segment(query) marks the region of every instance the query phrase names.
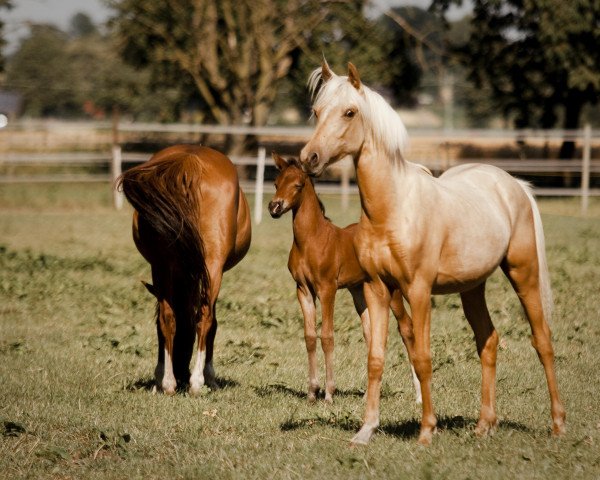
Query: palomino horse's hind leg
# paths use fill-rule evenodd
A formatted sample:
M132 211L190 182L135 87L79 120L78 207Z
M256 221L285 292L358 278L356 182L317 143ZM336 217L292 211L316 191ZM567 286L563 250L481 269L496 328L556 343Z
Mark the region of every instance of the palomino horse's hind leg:
M321 308L322 314L321 337L321 345L324 353L326 373L325 401L329 403L333 403L333 394L335 390L334 369L334 309L336 288L323 289L320 293Z
M209 387L213 388L217 387L212 364L212 358L214 342L216 331L215 307L222 280L222 271L220 266L208 269L210 277L210 292L209 305L201 305L201 318L197 326L197 344L198 350L195 364L190 377L190 393L193 395L200 393L202 386L206 383ZM210 344L210 349L211 355L209 359L207 353Z
M316 324L316 309L314 297L307 287L298 285L297 288L297 296L303 313L304 323L304 335L308 358L308 400L312 402L316 400L319 388L316 348L317 343Z
M404 308L403 299L401 291L398 289L393 292L391 302L391 308L398 324L398 329L404 344L409 362L414 386L417 404L422 404L422 399L420 383L415 371L413 362L414 352L414 336L412 320Z
M551 333L543 311L537 265L530 258L537 258L535 251L511 253L512 248L509 248L509 252L502 265L502 269L509 279L519 298L524 309L532 331L532 343L544 368L551 402L551 414L553 421L553 435L557 436L565 433L565 411L559 396L554 364L554 354L551 339Z
M481 404L480 416L475 430L476 434L482 436L493 432L497 425L497 419L495 411L496 385L496 363L498 340L498 335L492 323L485 300L485 281L470 291L460 293L465 315L475 335L477 351L481 361L482 369Z

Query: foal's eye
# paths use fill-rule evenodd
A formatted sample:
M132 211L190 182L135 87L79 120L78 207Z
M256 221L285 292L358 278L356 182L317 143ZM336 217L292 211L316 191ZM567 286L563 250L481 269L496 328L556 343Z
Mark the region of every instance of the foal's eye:
M278 186L276 182L274 185L274 186L277 191L278 187Z
M354 117L356 113L356 111L352 109L347 109L345 113L345 117L350 118Z
M298 190L300 190L303 186L303 184L295 184L294 187Z

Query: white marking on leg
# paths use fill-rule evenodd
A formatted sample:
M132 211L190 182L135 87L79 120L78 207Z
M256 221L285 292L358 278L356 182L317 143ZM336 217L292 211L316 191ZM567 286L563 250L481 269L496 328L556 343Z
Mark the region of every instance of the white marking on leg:
M176 382L173 370L172 360L170 354L165 346L164 368L164 372L162 382L162 388L165 393L169 395L174 395L176 387Z
M410 366L412 374L412 377L416 395L416 403L418 404L422 404L422 398L421 387L420 382L417 376L413 365L411 364Z
M204 371L206 354L206 350L199 350L197 356L194 368L191 375L190 380L190 393L194 395L200 393L201 388L204 384Z

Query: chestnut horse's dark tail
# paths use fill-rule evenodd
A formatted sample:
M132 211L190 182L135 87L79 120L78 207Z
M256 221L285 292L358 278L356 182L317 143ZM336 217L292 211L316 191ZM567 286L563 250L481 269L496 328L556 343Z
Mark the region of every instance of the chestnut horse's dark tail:
M128 170L119 178L117 186L121 188L127 199L139 214L140 222L154 232L159 244L155 248L164 250L164 260L174 262L177 285L176 294L179 298L174 309L185 311L175 312L186 316L195 324L199 319L202 305L208 305L210 277L206 268L204 246L199 228L201 167L196 155L182 151L172 152L166 150L162 155L153 157L150 161Z

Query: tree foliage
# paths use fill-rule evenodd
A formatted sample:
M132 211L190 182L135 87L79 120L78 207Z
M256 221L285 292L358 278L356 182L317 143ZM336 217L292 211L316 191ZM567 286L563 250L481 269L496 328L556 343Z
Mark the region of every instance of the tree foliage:
M4 23L1 17L0 20L0 72L4 72L4 65L5 61L3 56L2 51L6 43L4 36ZM11 0L0 0L0 11L4 9L11 9L13 5L12 6Z
M555 126L562 117L562 128L573 129L579 126L583 105L597 102L600 90L600 0L492 0L475 0L470 34L466 42L455 49L461 61L469 69L469 78L475 85L490 89L496 106L505 116L513 118L516 127L534 127L549 128ZM444 12L451 3L462 3L462 0L434 0L432 9ZM573 153L567 143L560 155L568 157Z
M115 108L134 115L155 120L173 120L177 103L181 100L180 87L166 87L150 90L150 76L148 70L136 70L123 62L118 53L115 39L109 35L101 35L86 14L76 14L71 22L70 35L51 25L31 25L29 36L23 40L17 50L10 58L7 67L5 87L22 93L24 113L31 116L58 116L75 117L90 116L101 119Z

